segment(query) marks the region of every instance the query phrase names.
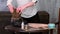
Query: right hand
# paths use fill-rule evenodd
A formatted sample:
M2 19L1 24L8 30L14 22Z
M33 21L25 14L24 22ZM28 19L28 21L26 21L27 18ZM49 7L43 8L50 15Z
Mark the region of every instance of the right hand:
M14 9L15 8L11 5L8 5L8 7L10 11L10 13L13 13Z

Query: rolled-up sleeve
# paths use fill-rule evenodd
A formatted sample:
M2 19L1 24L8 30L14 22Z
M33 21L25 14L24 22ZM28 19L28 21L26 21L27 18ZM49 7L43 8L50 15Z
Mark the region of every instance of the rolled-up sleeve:
M37 0L32 0L32 2L37 2Z
M12 0L7 0L7 6L11 4Z
M37 1L38 0L32 0L32 3L33 1L35 6L37 2Z

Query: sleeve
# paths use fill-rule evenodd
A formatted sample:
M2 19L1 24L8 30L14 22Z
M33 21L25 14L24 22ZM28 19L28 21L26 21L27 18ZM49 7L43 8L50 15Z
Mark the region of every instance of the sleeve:
M10 5L12 1L13 0L7 0L7 5Z
M38 0L33 0L31 1L36 3L37 1Z

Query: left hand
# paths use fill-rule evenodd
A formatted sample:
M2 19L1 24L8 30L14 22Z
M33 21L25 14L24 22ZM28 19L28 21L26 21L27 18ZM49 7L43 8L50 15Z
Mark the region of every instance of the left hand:
M21 8L19 6L16 10L17 13L21 12Z
M16 11L17 11L17 13L21 12L26 8L23 6L19 7L18 7Z
M20 7L19 7L16 9L17 13L21 14L22 12L25 8L24 6Z

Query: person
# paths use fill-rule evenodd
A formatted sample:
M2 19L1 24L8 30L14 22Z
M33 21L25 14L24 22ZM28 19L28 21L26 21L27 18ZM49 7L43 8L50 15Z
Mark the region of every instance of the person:
M38 10L36 5L38 1L36 0L7 0L7 6L9 9L11 14L12 13L14 12L14 8L15 8L17 13L21 14L21 16L23 19L24 20L28 22L26 23L39 23L40 22L38 14Z

